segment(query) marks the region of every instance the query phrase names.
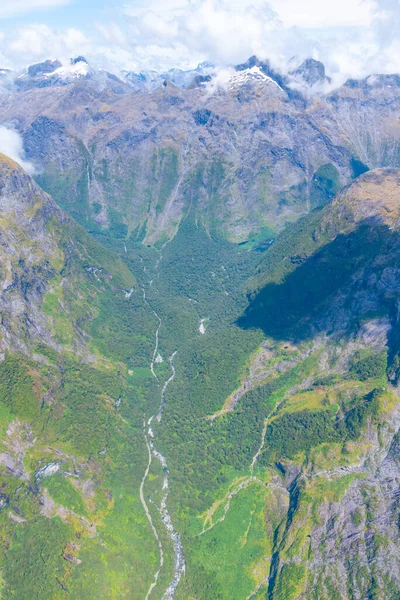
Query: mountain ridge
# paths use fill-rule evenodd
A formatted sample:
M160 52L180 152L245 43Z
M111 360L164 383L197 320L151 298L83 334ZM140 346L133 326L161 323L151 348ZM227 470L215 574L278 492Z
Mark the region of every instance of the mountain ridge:
M326 202L353 178L369 168L399 167L400 153L396 130L397 88L365 82L359 87L345 86L321 96L304 97L292 93L285 83L270 79L255 59L251 63L256 79L242 75L248 72L242 68L236 71L235 86L213 89L211 80L203 87L180 88L169 82L150 92L126 90L122 93L111 84L99 87L89 80L81 79L64 86L9 91L0 96L4 124L12 123L22 135L28 159L37 166L39 184L82 224L100 235L112 231L126 241L131 235L150 244L161 243L171 238L192 205L208 229L238 243L261 237L263 229L278 233L287 224Z

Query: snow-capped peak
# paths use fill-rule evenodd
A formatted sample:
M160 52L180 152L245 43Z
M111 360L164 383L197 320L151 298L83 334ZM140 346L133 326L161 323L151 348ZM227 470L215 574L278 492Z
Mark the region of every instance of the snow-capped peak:
M268 76L262 71L260 67L255 65L253 67L238 71L230 78L228 85L228 89L234 89L248 83L259 84L271 83L281 90L283 91L279 84L275 80Z
M71 60L69 64L65 64L56 69L50 73L43 74L46 77L58 77L62 79L78 79L87 76L90 71L90 67L84 58L83 60Z

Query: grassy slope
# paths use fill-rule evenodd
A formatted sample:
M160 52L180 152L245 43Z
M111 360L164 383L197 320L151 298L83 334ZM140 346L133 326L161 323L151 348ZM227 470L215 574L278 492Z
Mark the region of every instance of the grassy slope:
M139 500L138 487L148 458L142 434L142 419L154 391L151 376L147 369L153 346L154 318L145 310L139 287L128 300L123 292L135 285L135 278L120 259L88 236L80 226L68 221L61 227L54 218L47 226L48 234L56 237L61 251L42 306L55 342L60 342L59 351L43 343L34 345L30 360L15 352L9 352L0 366L0 386L1 436L12 456L19 458L23 475L13 474L3 465L0 470L2 508L0 512L3 597L23 599L144 597L158 562L157 548ZM41 478L34 474L49 463L56 463L60 469L56 474ZM54 503L43 517L43 504L45 496L50 496ZM126 344L114 343L120 337Z

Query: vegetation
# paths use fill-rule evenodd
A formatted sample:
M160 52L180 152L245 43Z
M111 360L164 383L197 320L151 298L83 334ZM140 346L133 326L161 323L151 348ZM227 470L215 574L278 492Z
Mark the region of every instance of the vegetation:
M138 599L144 597L152 579L158 562L157 546L138 496L138 490L147 462L147 451L142 433L143 414L158 403L152 376L144 376L152 356L155 320L153 315L144 309L142 293L129 269L118 256L95 241L81 227L66 218L62 226L53 214L46 223L48 237L57 241L58 252L49 255L45 273L31 273L19 264L22 293L34 292L32 310L43 310L43 334L39 337L22 323L14 323L21 346L8 350L0 364L0 427L1 443L7 453L0 466L0 563L4 598L113 598L120 593ZM143 573L139 582L127 572L126 563ZM49 340L46 328L53 334ZM37 288L36 278L42 277Z
M279 460L281 457L294 458L299 452L307 452L314 446L327 442L333 442L339 440L339 435L335 427L335 417L330 410L326 410L314 411L306 410L301 412L291 413L286 413L274 421L268 426L266 438L267 442L267 449L264 454L264 461L271 463L275 455Z
M159 549L140 501L139 490L148 459L142 424L158 410L163 383L171 376L170 357L177 371L167 390L161 422L154 418L152 426L156 448L167 457L169 473L168 507L183 541L187 568L176 599L244 599L258 589L255 598L294 599L307 588L307 560L313 556L309 537L320 519L319 508L339 501L358 476L351 474L329 478L314 475L313 466L328 470L342 464L353 464L365 452L363 434L368 424L376 427L387 404L385 388L386 352L361 351L342 363L335 365L341 350L334 327L318 345L308 340L316 329L325 330L324 302L351 282L356 269L371 264L387 231L372 232L368 227L337 237L338 223L321 230L318 225L322 209L287 231L271 246L271 231L264 228L265 239L252 238L237 247L218 237L218 210L204 227L193 198L193 209L170 242L153 248L142 246L143 230L134 230L120 204L109 210L109 235L93 229L98 241L91 240L83 229L70 223L62 236L55 222L47 226L59 239L63 257L53 258L42 308L54 337L35 340L29 359L19 351L7 352L0 366L0 396L1 436L14 458L10 473L5 467L0 474L0 526L1 565L6 598L144 598L159 566ZM155 503L160 500L164 474L158 462L153 460L143 491L165 551L165 562L151 600L159 599L173 576L173 550ZM156 152L153 158L154 175L168 187L158 199L164 203L176 184L178 157L173 149ZM262 287L254 299L256 318L245 312L248 302L243 291L257 264ZM222 201L221 181L225 178L225 165L217 160L211 169L207 192ZM315 179L315 190L328 195L335 185L335 174L326 164ZM364 314L357 314L339 340L344 346L357 327L362 327ZM149 367L159 326L158 360L153 366L157 380ZM139 183L134 172L125 196ZM310 326L307 331L296 328L303 318ZM361 516L356 512L351 519L361 525ZM378 589L370 576L370 593Z
M308 453L311 448L329 442L343 442L350 439L357 439L366 423L368 418L376 419L379 413L380 404L379 400L383 392L379 389L375 389L363 397L353 399L350 404L342 406L344 418L339 413L335 414L335 407L321 410L306 410L290 413L284 413L269 424L266 434L266 449L263 456L263 463L268 464L273 464L273 462L282 458L295 458L298 454L303 452Z
M311 184L310 199L311 207L314 208L323 206L338 193L341 188L340 175L336 167L333 164L329 163L319 167L313 176Z
M365 381L372 378L384 378L385 376L387 364L387 357L386 352L376 353L370 354L362 357L362 353L358 352L353 356L349 370L349 375L353 376L361 381Z
M0 396L2 404L7 408L10 414L14 416L18 415L24 418L36 419L39 413L40 405L39 400L35 394L33 388L33 380L26 368L21 357L7 353L4 360L0 365Z
M6 555L4 569L5 589L6 597L21 600L41 600L45 598L68 598L68 590L64 583L69 565L63 556L66 545L72 534L71 528L59 519L49 519L39 516L26 523L22 523L16 528Z
M359 436L362 429L365 425L368 417L376 419L379 413L380 404L379 400L383 390L375 389L359 401L354 404L345 414L345 422L346 434L349 439L355 439Z

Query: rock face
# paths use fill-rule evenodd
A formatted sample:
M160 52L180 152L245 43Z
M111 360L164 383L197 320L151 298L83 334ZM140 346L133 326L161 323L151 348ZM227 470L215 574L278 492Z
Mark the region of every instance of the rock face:
M1 261L2 265L0 286L1 290L2 334L1 349L24 347L26 341L20 331L26 331L29 337L38 339L42 336L50 338L50 332L46 330L45 320L40 310L41 302L49 281L54 275L54 268L52 258L58 256L57 240L46 233L46 223L61 214L59 209L38 187L18 165L3 155L0 156Z
M37 76L49 73L53 73L54 71L62 66L58 60L53 61L51 60L46 60L45 62L32 65L28 68L28 75L33 78Z
M92 230L108 229L112 235L124 239L130 236L149 244L172 237L180 221L191 210L208 228L233 241L242 242L268 228L276 232L314 207L323 204L355 176L370 168L399 166L400 154L397 127L399 96L395 77L377 76L361 82L350 82L330 94L308 97L291 86L291 76L284 77L274 71L269 64L252 57L220 88L216 79L201 75L185 90L168 81L153 91L134 91L111 74L94 73L78 78L53 77L60 69L50 73L53 84L45 89L23 83L25 78L0 96L3 123L12 122L22 134L27 155L38 167L37 181L80 221ZM308 86L324 78L324 66L310 59L297 70ZM82 61L78 61L71 70L88 66Z
M291 73L295 78L299 78L303 80L308 86L313 86L318 83L321 84L331 81L326 77L325 68L323 63L314 59L309 58L302 62L300 66L295 70Z
M397 523L400 510L398 495L398 477L399 459L397 433L400 423L398 413L391 421L387 439L379 441L371 431L369 442L369 455L358 465L322 471L314 474L300 475L290 488L289 510L280 529L281 541L276 544L275 562L272 566L269 586L271 598L286 598L285 591L295 588L297 592L289 597L305 600L314 597L322 599L341 598L348 600L372 597L395 598L400 586L400 574L398 566L399 531ZM326 495L321 497L317 493L324 488ZM311 499L314 494L314 507Z

